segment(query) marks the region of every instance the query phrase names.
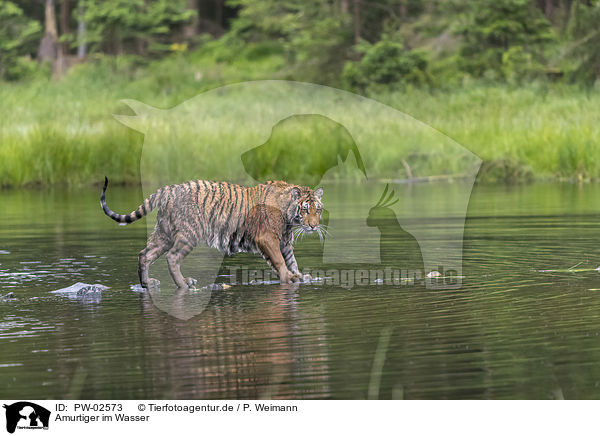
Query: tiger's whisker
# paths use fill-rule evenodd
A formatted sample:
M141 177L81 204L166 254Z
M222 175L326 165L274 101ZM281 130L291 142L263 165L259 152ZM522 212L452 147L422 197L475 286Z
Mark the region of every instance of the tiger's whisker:
M317 230L319 235L320 241L323 242L324 238L324 233L323 235L324 230L319 228Z
M329 236L330 234L329 230L325 227L323 226L319 226L317 230L323 233L323 235Z

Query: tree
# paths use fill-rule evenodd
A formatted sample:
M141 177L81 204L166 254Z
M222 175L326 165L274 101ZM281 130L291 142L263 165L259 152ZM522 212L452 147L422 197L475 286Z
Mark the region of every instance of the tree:
M70 28L69 24L70 18L70 9L69 0L61 0L60 17L60 31L62 36L70 35ZM64 40L61 44L62 55L67 55L69 52L69 44Z
M502 71L503 61L512 56L513 63L516 55L523 62L535 63L543 61L543 47L556 38L549 22L543 15L539 9L528 0L484 0L472 5L465 14L466 21L456 29L456 33L462 36L460 54L463 60L463 68L468 72L476 76L482 76L488 71Z
M78 7L78 12L83 15L86 29L86 40L91 50L117 55L130 52L141 54L159 51L165 51L181 29L193 16L193 12L186 9L187 4L186 0L82 0Z
M193 38L198 35L199 19L199 0L187 0L187 10L192 12L192 15L188 23L184 27L184 38L189 39Z
M38 58L41 62L48 61L53 63L56 59L58 55L58 35L55 11L55 7L54 0L45 0L45 32L40 44L38 52Z
M593 82L600 77L600 28L597 26L600 21L600 0L593 0L586 3L581 0L574 0L571 8L570 19L567 30L567 35L571 38L566 50L566 56L575 66L572 70L571 76L575 79L586 82Z
M387 85L423 84L427 81L427 60L422 52L406 50L400 43L384 39L367 48L360 62L356 63L350 62L346 64L343 75L346 83L355 91L364 91L370 84Z
M360 1L358 0L354 0L353 10L354 32L354 43L357 44L360 42L361 20L360 11Z
M349 55L349 51L353 43L353 35L352 18L349 13L342 12L340 5L328 0L231 0L228 4L239 8L239 15L233 24L233 32L244 41L266 41L275 42L280 45L287 56L290 67L294 66L297 77L303 80L314 80L320 82L331 82L340 76L345 61Z
M87 49L87 39L85 17L85 0L79 0L77 11L77 23L78 21L76 42L77 50L77 56L79 59L83 59L86 57Z
M30 19L24 15L23 10L14 3L10 1L0 0L0 78L13 79L19 78L21 74L20 59L24 56L30 55L34 52L36 43L39 39L41 28L40 24L36 21Z

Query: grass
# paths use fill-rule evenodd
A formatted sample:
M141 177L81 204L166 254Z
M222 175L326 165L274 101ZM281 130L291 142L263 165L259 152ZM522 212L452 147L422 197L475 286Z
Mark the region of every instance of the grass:
M135 99L166 110L203 92L225 84L260 79L288 79L285 61L279 53L247 46L242 54L232 60L207 43L203 49L189 53L178 53L161 60L147 62L132 58L97 58L74 68L61 80L37 79L29 82L0 84L0 186L15 186L63 184L75 185L99 183L107 173L115 183L134 183L140 180L139 159L145 137L115 121L111 114L132 114L131 110L119 101L124 98ZM481 179L497 182L525 178L596 181L600 179L600 94L570 86L546 84L531 84L523 87L475 85L449 91L429 91L413 89L369 96L412 116L447 135L483 159ZM152 130L163 129L152 141L163 145L167 137L172 147L157 148L152 171L156 175L171 164L171 170L186 174L202 173L217 179L219 171L211 171L231 161L233 140L252 145L258 140L254 118L285 109L283 103L250 105L253 113L238 122L215 122L198 146L198 132L193 117L186 120L192 127L173 137L169 122L157 123ZM431 153L431 143L444 143L443 135L409 120L401 127L408 148L399 151L386 140L398 128L388 116L379 114L363 120L357 128L373 132L361 149L373 171L385 177L404 176L408 163L413 177L460 171L459 160L451 148L440 146ZM329 143L339 144L347 135L342 131L337 137L322 133L336 130L318 117L300 122L289 122L274 132L272 152L261 155L262 161L273 162L302 142L309 157ZM306 166L302 155L279 162L284 174L293 176L295 168ZM229 114L226 106L214 92L211 100L200 101L209 105L214 117ZM399 156L409 156L408 162L401 162Z
M73 185L95 183L102 179L104 174L113 174L116 183L139 183L139 158L144 136L116 122L111 114L132 112L119 101L124 98L136 99L160 108L169 108L197 94L225 83L256 79L280 68L282 60L277 56L268 56L252 63L252 68L247 65L251 61L238 60L237 67L216 61L212 50L183 54L176 54L164 60L140 65L141 60L127 57L119 58L97 57L85 64L74 67L67 76L59 80L38 79L20 83L0 83L0 117L3 121L0 125L0 186L68 184Z
M506 161L529 168L536 178L553 178L575 180L600 180L600 93L583 90L573 86L535 84L520 88L502 87L480 87L430 95L419 91L407 96L396 94L384 97L385 102L409 113L446 133L481 157L486 162Z

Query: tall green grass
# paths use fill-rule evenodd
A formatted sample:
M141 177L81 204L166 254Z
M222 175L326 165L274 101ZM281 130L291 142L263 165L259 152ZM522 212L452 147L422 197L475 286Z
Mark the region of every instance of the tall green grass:
M260 79L274 74L283 67L283 59L277 55L267 55L252 60L252 47L246 47L247 55L237 60L235 65L221 61L218 52L207 45L206 49L191 53L178 53L164 60L147 63L143 59L127 57L95 57L88 62L74 67L67 76L58 80L42 79L20 83L0 82L0 186L46 185L53 184L90 184L103 180L103 174L113 174L117 183L139 182L139 159L144 136L120 124L113 118L111 114L132 112L120 100L124 98L136 99L159 108L169 108L202 92L227 83Z
M207 45L203 49L190 53L179 53L162 60L149 62L134 58L97 58L75 67L61 80L37 80L25 83L0 83L0 186L12 186L62 184L75 185L97 183L108 173L115 182L128 183L139 181L139 158L144 137L112 119L113 113L132 114L119 100L125 98L135 99L160 108L170 108L202 92L225 84L258 79L288 79L284 59L279 53L246 46L244 53L233 60ZM449 91L430 91L415 89L385 93L370 96L410 115L445 133L488 163L484 168L501 168L500 173L489 171L487 179L506 180L507 173L518 175L532 173L534 177L576 180L600 180L600 93L568 86L533 84L520 88L476 85ZM375 148L378 157L371 163L380 174L398 172L398 163L391 158L393 152L380 143ZM210 149L212 162L229 159L225 145ZM302 140L319 145L318 129L313 133L309 122ZM298 126L294 126L293 134L298 135ZM374 129L378 120L371 120ZM444 156L435 156L442 162Z
M491 86L460 89L453 92L433 93L415 91L405 95L400 94L382 95L382 101L408 113L444 132L482 158L484 163L503 161L528 167L536 178L550 178L572 180L600 180L600 93L571 86L533 84L522 88Z

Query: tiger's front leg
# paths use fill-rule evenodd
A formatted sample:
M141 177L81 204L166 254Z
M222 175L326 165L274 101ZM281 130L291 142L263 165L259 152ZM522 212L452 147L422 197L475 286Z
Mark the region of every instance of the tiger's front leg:
M299 269L294 253L292 244L288 242L288 243L282 245L281 250L283 256L287 267L291 272L295 274L304 281L308 281L312 279L312 276L309 274L302 274Z
M280 278L281 283L290 283L298 281L301 276L289 270L284 258L282 254L278 238L274 234L268 233L257 236L257 245L262 254L278 274Z
M300 274L297 262L295 258L292 245L289 243L285 244L282 244L281 248L281 252L284 259L287 267L291 272L296 274Z

